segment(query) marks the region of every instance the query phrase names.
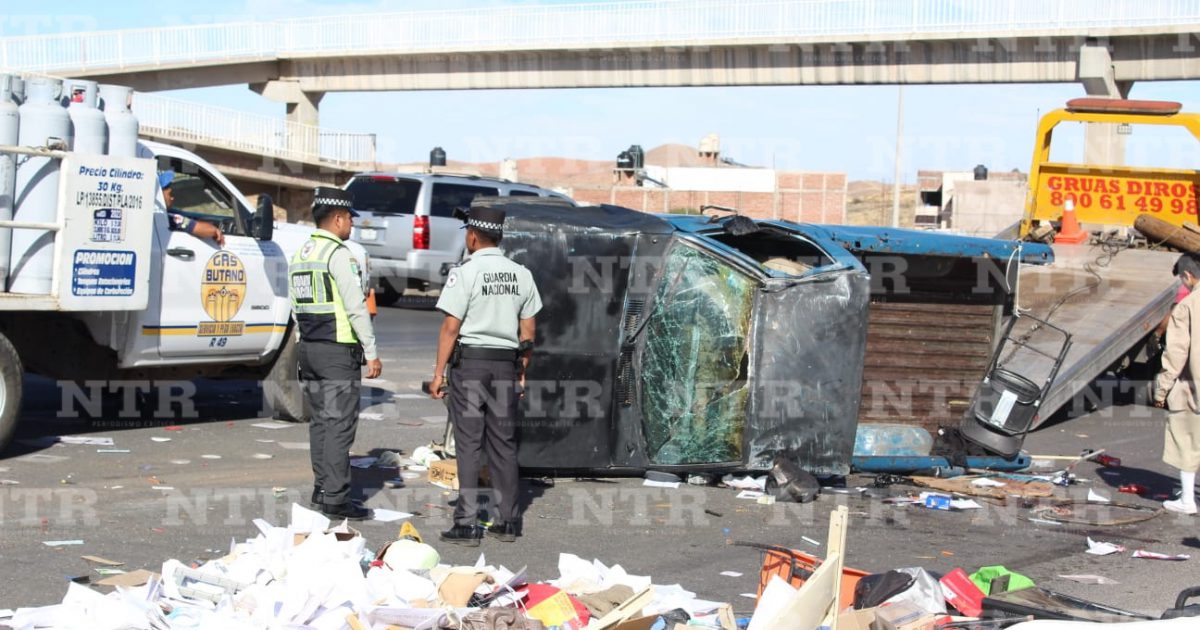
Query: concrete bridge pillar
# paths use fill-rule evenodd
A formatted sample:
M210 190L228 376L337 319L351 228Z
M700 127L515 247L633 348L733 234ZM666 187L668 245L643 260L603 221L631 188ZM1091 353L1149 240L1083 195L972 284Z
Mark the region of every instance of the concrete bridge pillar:
M309 92L301 90L297 81L281 80L273 80L261 83L250 84L250 89L273 101L285 103L286 109L286 120L288 124L284 141L286 148L290 151L315 158L319 151L319 104L324 96L324 92Z
M1110 53L1107 47L1093 43L1089 43L1080 47L1078 67L1078 77L1089 97L1120 99L1127 98L1133 82L1116 80ZM1116 166L1125 164L1125 137L1118 133L1118 125L1096 123L1086 123L1084 163Z

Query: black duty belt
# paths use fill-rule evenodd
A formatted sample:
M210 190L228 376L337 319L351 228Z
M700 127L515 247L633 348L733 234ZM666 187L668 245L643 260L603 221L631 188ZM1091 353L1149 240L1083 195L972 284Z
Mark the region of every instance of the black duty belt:
M517 357L517 349L492 348L467 346L465 345L461 347L461 359L505 361L515 361Z

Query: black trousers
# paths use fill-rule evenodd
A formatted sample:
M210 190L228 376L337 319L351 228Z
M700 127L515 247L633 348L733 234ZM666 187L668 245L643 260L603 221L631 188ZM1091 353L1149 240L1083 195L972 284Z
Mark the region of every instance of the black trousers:
M305 398L311 410L310 435L310 454L316 487L324 490L324 502L328 504L344 503L350 500L351 469L348 455L355 439L360 400L362 350L359 346L327 342L301 342L299 348L299 367Z
M481 455L486 455L491 481L491 503L497 511L492 514L493 520L512 521L517 519L519 476L517 457L516 426L518 397L515 390L517 369L512 361L462 359L459 365L449 371L450 416L453 422L457 463L457 476L460 488L454 516L455 524L475 526L479 507Z

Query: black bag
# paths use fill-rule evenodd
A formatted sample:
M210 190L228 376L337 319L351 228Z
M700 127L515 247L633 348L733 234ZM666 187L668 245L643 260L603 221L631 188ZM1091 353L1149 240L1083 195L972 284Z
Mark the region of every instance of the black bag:
M894 570L885 573L869 575L861 578L855 588L853 607L858 610L876 607L897 595L906 591L914 585L915 577L906 573Z

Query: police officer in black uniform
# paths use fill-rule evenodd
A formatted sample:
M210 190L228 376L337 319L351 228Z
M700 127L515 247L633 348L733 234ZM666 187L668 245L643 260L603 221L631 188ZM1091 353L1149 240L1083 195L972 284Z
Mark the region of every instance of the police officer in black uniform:
M454 526L440 535L442 541L477 547L482 536L478 523L480 455L486 453L493 490L490 535L508 543L516 539L519 479L516 436L516 415L535 336L535 316L542 306L538 291L529 270L504 256L499 247L506 213L493 208L473 208L466 221L468 260L450 272L436 307L445 314L438 341L437 362L430 388L433 398L443 398L443 372L449 363L450 417L454 426L459 494L454 514Z
M344 243L350 235L354 213L350 194L339 188L319 187L315 190L312 214L318 229L292 258L289 270L290 295L301 338L299 349L300 376L306 400L311 410L310 445L314 480L313 504L327 515L357 520L368 518L370 511L350 498L351 469L349 461L349 451L354 442L359 411L362 365L366 365L368 379L381 375L382 365L377 355L373 328L362 287L362 271Z

